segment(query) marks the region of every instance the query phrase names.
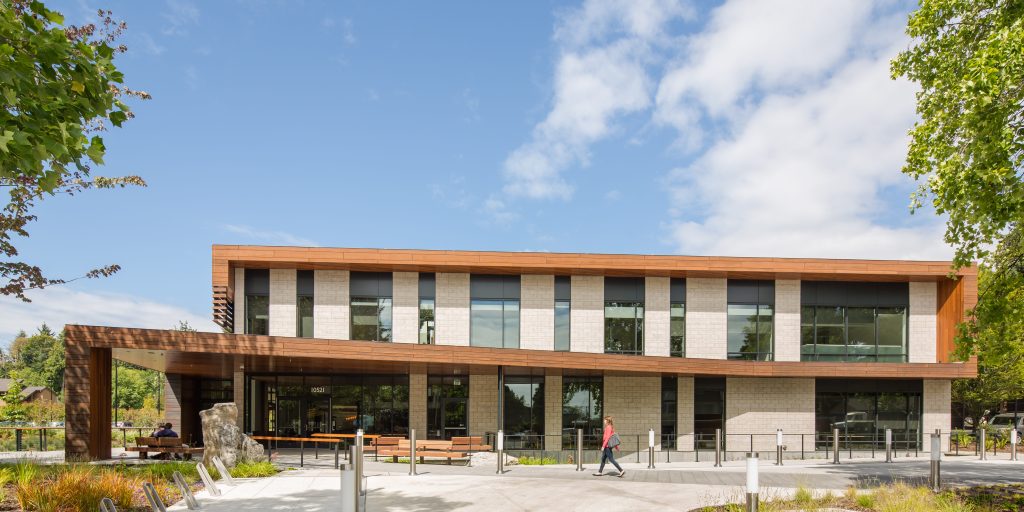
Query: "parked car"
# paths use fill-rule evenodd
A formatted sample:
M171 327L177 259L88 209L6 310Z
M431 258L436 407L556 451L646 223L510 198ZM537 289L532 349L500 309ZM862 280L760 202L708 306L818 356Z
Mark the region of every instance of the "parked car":
M866 412L851 412L846 414L845 421L836 422L832 427L839 429L842 433L857 434L864 434L872 432L876 426L873 418L869 418Z
M989 422L991 429L1002 435L1007 434L1011 429L1015 429L1019 434L1024 434L1024 415L1004 414L1006 413L993 416Z

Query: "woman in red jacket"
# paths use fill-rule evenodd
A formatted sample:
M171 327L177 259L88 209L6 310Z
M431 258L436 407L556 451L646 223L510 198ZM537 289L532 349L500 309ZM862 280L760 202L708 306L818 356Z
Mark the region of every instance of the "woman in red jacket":
M611 416L604 417L604 427L602 447L602 456L598 472L593 476L603 476L603 468L608 460L620 472L615 476L622 477L625 472L616 461L612 450L618 450L621 443L619 436L614 431L613 421Z

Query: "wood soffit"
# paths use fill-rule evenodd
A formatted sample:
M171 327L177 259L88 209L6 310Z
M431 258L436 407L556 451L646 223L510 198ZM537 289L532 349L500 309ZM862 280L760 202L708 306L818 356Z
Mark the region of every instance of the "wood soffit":
M118 356L145 366L167 371L224 377L245 364L248 371L314 371L318 370L406 371L414 365L450 370L459 369L493 369L499 366L538 369L615 372L645 374L783 377L933 378L937 379L970 378L977 376L977 361L962 363L860 363L838 362L759 362L681 358L456 346L389 343L214 333L199 333L163 330L75 325L65 327L67 344L114 349Z

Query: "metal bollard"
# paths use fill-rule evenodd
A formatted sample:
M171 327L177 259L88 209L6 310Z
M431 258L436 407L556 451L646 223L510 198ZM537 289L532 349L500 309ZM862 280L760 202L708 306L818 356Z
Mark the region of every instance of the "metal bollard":
M776 466L783 466L783 429L777 429L776 438L776 458Z
M747 453L746 464L746 512L757 512L759 503L758 455L756 452Z
M885 431L885 463L892 463L892 430L888 428Z
M414 477L417 473L416 472L416 429L410 429L410 458L409 475Z
M833 430L833 460L832 464L840 464L839 457L839 429L837 428Z
M715 462L714 467L722 467L721 460L722 456L721 451L721 429L715 429Z
M986 445L986 432L984 428L979 428L978 433L978 443L980 456L980 460L987 460Z
M1017 461L1017 452L1018 438L1019 434L1016 429L1011 429L1010 432L1011 456L1011 461Z
M931 435L931 448L930 477L929 482L933 492L938 492L941 487L941 476L940 472L941 456L941 434L939 430Z
M648 469L654 469L655 467L654 457L655 437L655 433L652 427L649 431L648 441L649 461Z
M498 430L497 435L497 441L496 445L497 453L497 467L496 474L503 474L504 470L503 468L504 456L504 435L503 430Z
M576 471L583 471L583 464L582 460L583 448L583 429L577 429L577 434L576 438L577 442L576 451L576 465L577 463Z
M350 449L350 464L345 465L340 471L341 495L342 501L341 512L359 512L359 502L360 504L358 485L359 480L355 466L355 461L358 455L357 447L354 444Z
M363 472L363 467L364 459L363 455L364 443L364 433L363 429L358 429L356 433L355 444L355 452L356 457L352 462L356 472L356 481L355 485L357 500L362 496L364 492L362 488Z

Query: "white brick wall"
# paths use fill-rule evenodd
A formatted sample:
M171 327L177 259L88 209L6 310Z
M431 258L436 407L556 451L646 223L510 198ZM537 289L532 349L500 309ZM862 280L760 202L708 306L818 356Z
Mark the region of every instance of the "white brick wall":
M754 450L759 451L775 451L776 442L774 434L779 427L784 431L784 441L788 451L800 451L800 434L813 434L815 427L815 380L811 378L760 378L728 377L726 392L726 427L728 451L749 451L751 439L741 434L769 434L754 436ZM813 450L813 437L807 435L805 449Z
M727 280L715 278L688 278L686 290L686 354L688 358L727 359Z
M570 327L571 352L604 353L604 278L600 276L574 276L571 279Z
M661 419L661 376L636 376L611 373L604 375L604 413L613 417L616 432L620 433L623 443L622 449L632 452L636 449L636 434L641 435L640 448L645 451L647 444L647 434L650 427L655 429L656 450L660 450Z
M933 282L909 282L909 308L908 331L909 343L908 352L908 361L914 363L936 363L937 328L936 324L937 304L937 284Z
M522 275L521 280L520 349L554 350L554 275Z
M948 432L951 428L951 380L941 380L925 379L923 383L923 411L921 428L923 436L922 441L923 451L930 451L930 434L940 428L944 433L942 437L942 446L949 446Z
M694 377L679 376L677 380L677 450L684 451L689 451L694 449Z
M470 338L470 275L465 273L437 273L436 278L436 345L449 345L468 346Z
M345 340L350 339L349 272L342 270L314 270L314 337L326 339L340 339Z
M409 427L417 430L417 435L419 439L426 439L428 434L427 397L427 375L424 369L418 370L414 369L410 371L409 380Z
M246 324L245 307L245 268L236 268L234 271L234 298L233 327L234 333L244 333Z
M544 450L561 450L562 416L563 412L562 405L562 376L557 373L549 373L545 376L544 393L544 413L545 437Z
M269 334L273 336L282 336L295 337L297 333L297 311L296 307L297 295L297 275L295 269L270 269L269 275L270 283Z
M393 272L393 322L392 341L398 343L418 343L419 276L418 272Z
M484 432L495 432L498 427L498 377L496 372L488 373L482 372L478 373L474 372L470 374L469 382L468 425L469 435L482 436Z
M670 277L646 277L645 282L644 340L644 354L655 356L670 356Z
M774 357L776 361L800 361L800 324L801 320L800 311L801 299L800 280L776 280L775 284Z

